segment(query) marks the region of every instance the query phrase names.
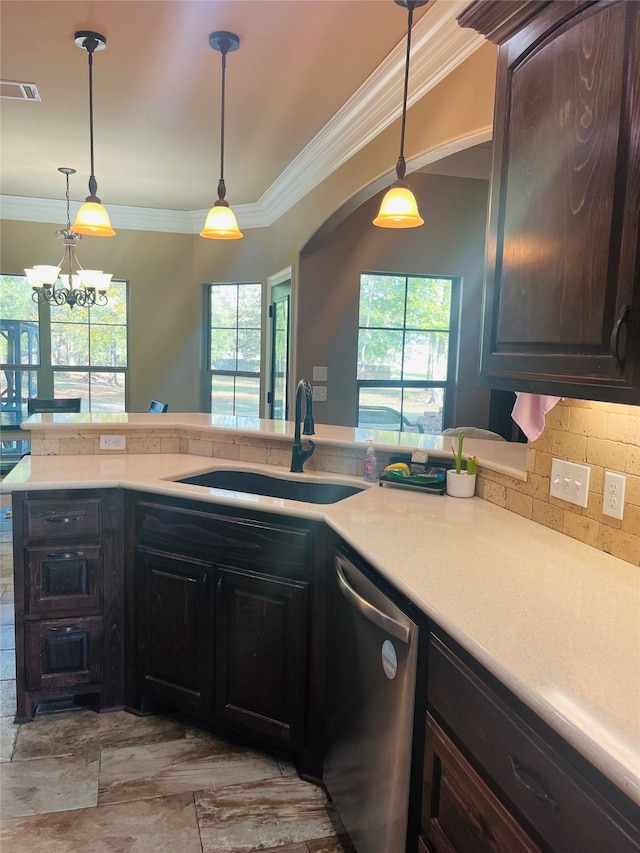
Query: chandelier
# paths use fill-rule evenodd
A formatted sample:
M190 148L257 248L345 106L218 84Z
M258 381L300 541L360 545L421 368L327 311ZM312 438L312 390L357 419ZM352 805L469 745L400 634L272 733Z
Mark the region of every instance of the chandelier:
M66 167L61 167L57 170L66 176L66 201L67 227L57 231L56 236L63 241L64 255L57 266L47 265L36 265L32 268L25 269L27 280L33 291L32 298L35 302L61 306L65 304L72 308L76 305L83 307L100 306L107 305L107 291L113 275L99 270L84 270L76 255L75 245L83 236L71 231L70 211L69 178L76 170Z
M379 212L373 222L375 226L387 228L411 228L420 226L425 223L418 210L416 200L408 185L404 180L406 169L404 149L411 41L411 35L414 9L425 5L429 0L395 0L395 4L408 8L408 25L404 83L400 145L400 152L396 167L396 175L397 179L391 186L383 198Z

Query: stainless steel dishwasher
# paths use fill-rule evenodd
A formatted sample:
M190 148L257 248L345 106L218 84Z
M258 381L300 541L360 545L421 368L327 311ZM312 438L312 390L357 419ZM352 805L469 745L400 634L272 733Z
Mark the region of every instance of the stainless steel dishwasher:
M337 551L332 579L328 627L327 706L323 780L340 817L358 853L402 853L406 850L415 850L418 836L426 701L426 683L416 690L416 669L429 633L418 624L425 619L388 584L354 555Z

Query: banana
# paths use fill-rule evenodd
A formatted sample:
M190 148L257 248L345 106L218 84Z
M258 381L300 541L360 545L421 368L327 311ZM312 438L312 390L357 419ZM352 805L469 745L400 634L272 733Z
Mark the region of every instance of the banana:
M396 462L389 465L384 468L383 474L386 474L391 471L396 472L400 472L404 476L409 477L411 472L409 466L405 463L400 462Z

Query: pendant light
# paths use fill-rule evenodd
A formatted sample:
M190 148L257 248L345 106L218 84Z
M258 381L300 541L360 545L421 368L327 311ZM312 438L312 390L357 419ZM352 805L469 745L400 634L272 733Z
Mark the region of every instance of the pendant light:
M84 270L77 257L75 249L76 244L83 236L71 231L70 212L69 177L77 170L67 167L61 167L57 170L66 176L66 201L67 223L66 228L57 231L56 236L64 242L64 254L57 266L47 265L36 265L32 268L25 269L27 280L33 291L32 297L35 302L61 306L65 304L72 308L76 305L81 307L102 306L107 304L108 300L106 295L112 276L99 270Z
M91 236L104 237L112 237L116 234L111 225L108 213L97 196L97 183L94 172L94 142L93 119L93 53L106 49L106 38L102 35L92 31L77 31L74 36L75 44L79 47L87 51L89 72L89 118L90 140L90 162L91 170L89 182L89 195L79 210L75 221L71 229L74 233Z
M397 180L393 183L383 198L377 217L372 221L375 226L386 228L411 228L423 225L424 221L419 214L415 197L404 180L406 169L404 154L404 147L410 56L412 26L414 9L425 5L429 0L393 0L396 4L408 9L408 28L401 129L400 152L396 167Z
M225 104L226 60L227 53L237 50L240 44L239 37L233 33L222 31L217 31L209 34L209 43L210 47L220 52L222 59L221 112L220 178L218 185L218 198L207 215L204 227L200 234L203 238L229 240L242 238L243 236L238 227L236 218L228 203L225 199L226 189L224 178L224 138Z

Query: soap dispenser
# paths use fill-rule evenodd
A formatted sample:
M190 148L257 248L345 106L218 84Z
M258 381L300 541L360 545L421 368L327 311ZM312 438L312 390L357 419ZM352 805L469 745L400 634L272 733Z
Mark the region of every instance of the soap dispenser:
M363 479L367 482L375 482L377 478L377 462L374 445L370 442L363 463Z

